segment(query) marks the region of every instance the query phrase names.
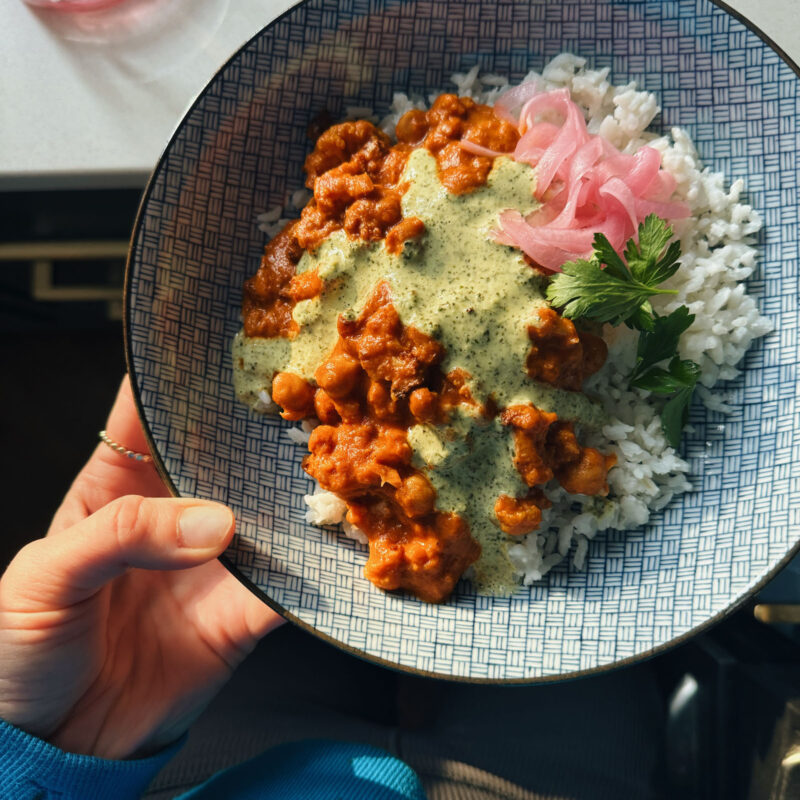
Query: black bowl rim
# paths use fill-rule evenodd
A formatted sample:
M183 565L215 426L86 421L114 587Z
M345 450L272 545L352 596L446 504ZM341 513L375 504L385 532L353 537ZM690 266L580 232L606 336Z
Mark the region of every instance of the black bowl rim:
M648 650L599 666L556 674L524 678L479 678L428 671L396 663L351 646L319 630L285 609L239 571L226 555L221 555L218 560L246 587L283 618L337 648L370 663L415 676L467 684L490 685L525 685L550 684L600 674L642 662L680 646L699 634L707 631L745 606L751 598L776 576L800 551L800 535L782 559L763 575L759 581L721 610L687 631ZM130 329L131 321L131 284L133 276L133 263L142 222L155 181L172 146L191 114L221 74L259 37L312 0L299 0L249 38L220 66L188 107L163 149L143 191L134 222L127 256L123 292L123 335L126 364L136 407L156 470L174 497L181 496L167 471L148 424L134 371ZM723 0L707 0L745 26L780 57L800 79L800 67L785 51L757 26Z

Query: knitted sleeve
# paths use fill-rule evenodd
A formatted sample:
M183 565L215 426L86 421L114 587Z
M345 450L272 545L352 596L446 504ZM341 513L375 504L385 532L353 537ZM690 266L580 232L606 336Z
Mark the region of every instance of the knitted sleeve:
M144 759L112 760L68 753L5 722L0 719L0 797L19 800L132 800L139 797L156 774L177 752L183 744L185 737L156 755Z

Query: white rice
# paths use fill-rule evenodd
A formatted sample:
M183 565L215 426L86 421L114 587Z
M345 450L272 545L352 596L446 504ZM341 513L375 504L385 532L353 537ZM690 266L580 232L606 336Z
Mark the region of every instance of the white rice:
M271 238L275 236L291 221L296 220L312 195L308 189L302 188L292 192L285 206L274 206L266 211L257 215L256 219L260 230L264 232Z
M258 412L263 414L270 413L275 413L280 409L272 400L271 396L267 391L262 389L258 394L257 400L253 406L253 409Z
M344 519L347 509L345 502L333 493L324 490L317 484L313 495L304 495L304 500L308 508L306 512L306 519L309 523L317 525L332 525L341 523Z
M298 427L296 428L289 428L285 430L285 436L293 443L299 445L308 445L310 434Z
M751 275L756 265L755 235L762 225L760 215L751 206L738 202L744 187L739 179L726 190L724 175L704 169L686 131L673 127L670 136L660 137L645 131L660 110L654 94L637 90L634 83L615 87L608 82L609 69L586 70L584 58L562 53L546 65L541 74L531 71L523 82L536 81L543 91L568 86L575 102L584 110L589 131L601 134L624 152L633 153L646 143L662 153L662 166L677 178L677 192L690 207L692 217L674 225L682 247L681 267L666 285L678 294L652 300L659 314L685 304L696 319L681 340L680 355L701 365L701 382L696 395L710 410L730 413L724 394L711 390L721 381L734 379L739 373L737 365L753 340L773 329L768 319L761 315L753 298L747 295L743 281ZM601 401L610 420L601 431L583 431L583 443L616 455L617 463L608 476L610 491L607 499L569 494L553 480L544 490L554 506L544 512L540 529L509 545L509 554L520 582L527 585L539 580L574 548L573 565L580 570L586 559L589 540L607 528L628 529L643 525L676 496L691 489L688 465L665 440L657 408L642 391L627 387L635 358L637 334L623 327L606 327L603 333L610 350L606 366L586 383L586 391ZM313 524L344 524L345 534L366 543L365 535L344 520L346 505L333 494L319 489L306 497L308 521ZM478 76L478 66L466 73L452 76L460 94L490 105L508 86L507 79L493 75ZM389 114L380 124L391 135L400 116L412 108L425 108L439 93L423 98L396 93ZM272 209L259 218L266 233L277 232L305 202L309 193L295 193L284 220L281 209ZM300 430L288 435L300 443Z

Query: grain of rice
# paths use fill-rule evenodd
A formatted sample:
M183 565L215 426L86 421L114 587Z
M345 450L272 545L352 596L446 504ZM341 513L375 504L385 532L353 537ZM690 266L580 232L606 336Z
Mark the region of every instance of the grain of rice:
M287 438L293 443L299 445L307 445L310 437L310 433L306 432L299 428L295 427L286 428L284 432Z
M277 410L277 405L273 402L269 393L265 390L261 390L258 394L257 400L254 406L254 410L260 413L270 413L275 410Z

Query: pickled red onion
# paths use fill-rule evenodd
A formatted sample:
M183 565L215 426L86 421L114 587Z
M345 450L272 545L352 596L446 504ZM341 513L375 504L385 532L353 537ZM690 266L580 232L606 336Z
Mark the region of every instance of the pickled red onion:
M462 139L457 142L464 150L479 156L496 157L505 155L510 157L511 153L506 153L488 148L467 139Z
M495 114L502 119L515 125L518 125L518 116L513 115L514 110L518 109L522 106L532 97L541 93L538 81L530 81L518 85L505 91L501 96L497 98L493 107Z
M536 171L535 195L543 204L525 219L517 211L507 211L500 215L500 228L492 234L497 242L518 247L545 270L555 272L567 261L591 255L595 232L603 232L615 249L620 249L629 238L636 236L638 225L650 212L669 220L684 218L691 212L685 203L671 199L676 187L675 177L661 168L661 153L646 145L631 155L622 153L603 137L589 133L582 113L565 88L538 94L535 84L524 84L503 94L494 105L498 115L517 124L521 135L512 157L534 167ZM462 141L462 147L473 152L473 144ZM516 121L512 112L521 106L519 117Z

